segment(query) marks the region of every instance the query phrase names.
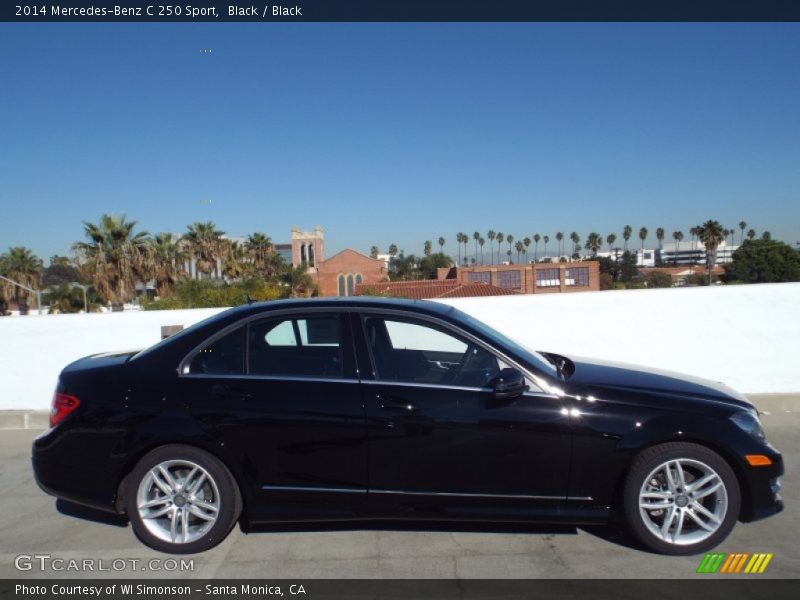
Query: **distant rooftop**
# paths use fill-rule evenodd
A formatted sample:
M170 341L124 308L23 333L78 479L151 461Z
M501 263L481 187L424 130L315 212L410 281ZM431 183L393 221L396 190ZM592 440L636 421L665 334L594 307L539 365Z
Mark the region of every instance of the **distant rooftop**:
M516 291L499 287L482 282L461 282L455 279L445 279L443 280L428 280L397 282L389 282L373 284L360 284L356 286L355 295L381 295L391 297L417 299L472 297L508 295L518 295Z

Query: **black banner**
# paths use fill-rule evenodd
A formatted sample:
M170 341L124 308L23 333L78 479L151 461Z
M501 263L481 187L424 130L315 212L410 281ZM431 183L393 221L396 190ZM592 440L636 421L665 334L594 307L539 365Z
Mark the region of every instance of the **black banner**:
M202 0L157 4L138 0L104 1L68 0L64 2L0 2L0 20L15 22L68 22L85 21L152 22L178 21L199 22L411 22L415 21L432 22L461 21L465 22L564 21L676 21L680 22L749 21L800 21L800 3L796 0L398 0L300 0L279 4L237 3Z
M271 600L277 598L294 598L306 600L387 598L396 599L486 599L507 600L521 598L535 598L539 600L575 600L579 599L624 600L696 599L709 600L787 600L800 597L800 581L734 577L726 578L679 580L417 580L181 580L156 579L152 580L75 579L69 580L0 580L0 596L3 600L16 599L56 600L92 598L106 600L118 599L159 600L170 598L177 600L192 600L230 598L246 598L252 600Z

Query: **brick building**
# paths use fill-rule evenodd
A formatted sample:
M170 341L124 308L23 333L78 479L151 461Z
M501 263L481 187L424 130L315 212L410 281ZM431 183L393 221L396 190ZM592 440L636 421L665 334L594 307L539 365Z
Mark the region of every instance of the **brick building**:
M363 283L370 284L375 284L388 278L385 261L374 259L351 249L345 249L328 259L317 260L316 267L309 269L309 273L317 284L320 296L351 296L355 294L356 286Z
M454 279L462 283L483 283L500 288L526 294L549 293L563 293L600 290L599 262L595 261L566 262L459 267L448 269L439 269L437 275L439 279Z

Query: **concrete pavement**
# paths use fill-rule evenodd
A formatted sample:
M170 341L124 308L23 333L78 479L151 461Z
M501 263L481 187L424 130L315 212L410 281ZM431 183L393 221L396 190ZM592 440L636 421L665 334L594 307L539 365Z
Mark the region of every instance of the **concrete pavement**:
M282 527L246 535L235 529L222 545L207 553L183 558L193 560L192 568L181 572L165 571L177 565L163 561L173 558L150 550L137 541L131 529L86 521L58 513L54 499L41 492L33 480L29 462L30 443L37 432L30 430L0 431L0 578L37 577L121 577L260 578L567 578L606 577L673 578L694 577L701 557L661 557L633 547L627 539L608 527L592 529L538 526L516 527L386 524ZM762 418L769 438L784 454L787 468L782 487L787 510L772 518L750 524L738 524L731 536L716 550L723 552L771 552L775 554L765 574L756 577L800 577L800 562L800 413L775 408ZM69 560L92 559L97 570L101 558L106 568L125 567L119 571L40 570L37 564L63 558L62 567L69 567ZM30 571L18 571L14 565L19 555L27 555L20 564L33 564ZM36 559L35 555L50 555L48 559ZM162 562L149 566L151 558Z

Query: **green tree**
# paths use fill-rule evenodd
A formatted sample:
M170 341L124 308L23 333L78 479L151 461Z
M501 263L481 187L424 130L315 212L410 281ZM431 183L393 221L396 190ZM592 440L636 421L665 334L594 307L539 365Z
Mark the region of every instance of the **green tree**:
M496 235L496 239L498 247L497 256L497 263L501 262L501 246L505 238L503 233L499 231Z
M595 257L598 251L602 245L602 238L601 234L595 232L591 232L588 236L585 247L590 250Z
M544 253L546 257L547 255L547 245L550 240L549 236L548 235L544 235L543 237L544 249Z
M677 258L679 243L683 239L684 235L681 231L675 231L672 235L675 242L675 252L673 258L673 265L677 265ZM695 230L695 234L696 232L696 228L692 228Z
M769 231L764 231L763 233L762 231L761 239L766 240L770 240L772 239L771 234Z
M658 241L659 245L659 249L660 251L663 247L663 241L665 237L665 232L664 228L660 227L659 226L656 230L656 237Z
M152 239L153 263L153 276L156 286L156 295L161 296L169 295L178 279L187 275L184 265L186 258L180 239L172 233L159 233Z
M380 252L379 248L377 246L373 245L370 250L370 255L373 259L377 259Z
M670 275L661 271L652 271L645 276L645 285L649 288L667 288L672 287L672 279Z
M525 261L527 264L528 260L528 249L532 242L531 238L526 236L523 240L523 244L525 249L524 251Z
M769 239L760 239L747 241L733 253L733 259L731 263L724 266L726 273L725 277L727 281L735 281L749 283L762 283L795 282L800 281L800 254L789 245L783 242Z
M479 232L475 231L473 234L473 239L475 243L475 256L477 260L478 253L478 249L479 241L481 236Z
M555 236L558 243L558 255L561 256L563 255L563 251L562 244L564 237L564 233L560 231L558 231Z
M77 268L72 260L65 256L54 255L50 257L49 264L44 270L42 275L41 284L43 287L54 286L58 286L63 283L82 282Z
M747 227L747 223L743 220L741 221L740 221L738 225L741 231L740 240L740 245L744 243L744 240L745 230Z
M432 242L428 240L427 239L424 243L424 255L427 256L431 256L432 252Z
M197 272L209 277L216 268L218 259L220 259L223 249L223 231L217 229L213 221L196 222L188 226L183 238L189 255L193 258Z
M536 233L535 233L533 237L535 250L534 251L534 262L538 262L538 244L541 240L541 238L540 234Z
M283 278L284 283L289 287L291 297L307 297L313 294L315 290L315 286L313 280L307 271L306 263L302 263L295 267L288 265L284 273Z
M483 247L485 243L486 240L482 237L480 237L478 241L480 248L480 264L482 265L484 264L483 253Z
M645 241L648 235L648 231L646 227L641 227L638 235L641 241L642 263L644 260L644 247Z
M43 270L42 261L26 247L17 246L9 248L8 252L0 256L0 274L28 288L39 289ZM28 302L31 292L4 280L0 280L0 286L5 289L4 295L13 297L21 315L28 314Z
M82 277L90 280L103 300L117 309L135 296L135 286L137 281L145 280L152 264L152 246L147 232L135 232L136 221L127 221L124 215L118 216L103 214L98 224L84 222L84 233L87 241L77 242L72 246L77 255Z
M497 234L494 230L490 229L487 233L487 239L489 240L490 248L490 264L494 264L494 256L493 243Z
M524 245L521 241L517 241L514 246L515 249L517 253L517 262L520 263L521 259L521 255L524 249Z
M250 234L244 244L244 249L247 258L251 263L258 274L265 278L270 256L274 251L274 246L270 238L263 233L258 232Z
M438 240L438 244L440 247L440 253L443 252L444 244L445 246L446 241L444 237L439 237Z
M749 240L753 240L756 236L757 235L755 230L751 228L751 229L748 230L747 235L747 236Z
M612 233L607 236L606 241L607 243L609 248L609 252L613 251L613 246L617 238L617 236L616 235Z
M628 251L628 242L630 239L632 235L632 228L630 225L626 225L623 230L624 247L624 251Z
M711 283L712 279L712 272L716 263L716 253L719 246L725 237L724 228L715 220L709 220L698 226L698 237L705 247L706 251L706 259L708 274L708 282Z
M577 232L573 231L570 235L570 239L573 245L573 252L569 255L573 256L577 253L579 254L579 248L580 240L580 236Z

